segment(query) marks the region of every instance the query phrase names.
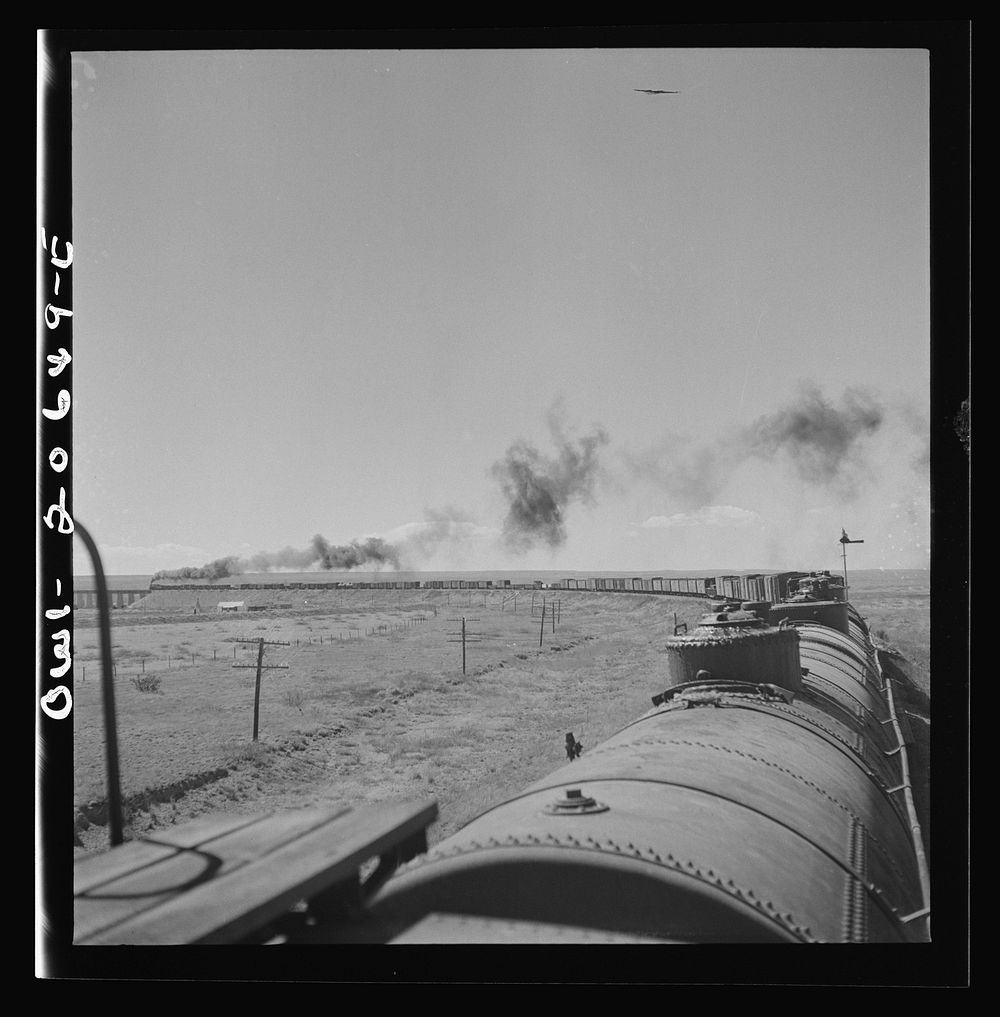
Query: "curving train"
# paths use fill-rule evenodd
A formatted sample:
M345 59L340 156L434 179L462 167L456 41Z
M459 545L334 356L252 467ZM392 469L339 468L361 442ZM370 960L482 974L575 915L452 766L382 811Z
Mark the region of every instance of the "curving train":
M926 942L930 939L929 881L910 780L904 720L865 625L836 577L821 573L783 573L758 585L713 583L714 602L693 629L679 624L664 646L664 668L649 684L651 708L602 744L581 753L568 733L566 764L427 850L426 828L437 813L435 805L291 821L313 824L300 841L271 817L258 834L228 825L157 834L164 865L178 865L175 881L137 853L134 870L123 876L127 860L89 863L77 873L79 915L95 913L94 930L105 920L98 892L135 910L94 932L90 942L395 943L799 943ZM266 842L269 855L246 865L247 851ZM207 857L221 877L216 888L201 869ZM163 897L174 886L188 897Z
M818 573L788 572L761 574L686 577L612 577L566 578L550 583L515 583L508 579L481 579L387 580L367 581L341 580L283 581L261 582L248 579L224 583L209 581L191 582L157 579L150 581L150 590L194 591L271 590L480 590L559 589L599 592L651 593L713 599L777 602L796 592L799 583L825 579L832 596L843 598L842 580L826 571Z
M801 577L785 600L719 604L689 632L681 625L666 645L666 676L652 692L652 708L602 744L567 762L562 768L484 813L430 851L419 851L381 884L358 885L350 920L318 907L310 923L284 931L290 941L463 942L654 942L687 943L802 942L917 942L929 940L928 882L920 832L913 805L900 715L862 619L824 572Z

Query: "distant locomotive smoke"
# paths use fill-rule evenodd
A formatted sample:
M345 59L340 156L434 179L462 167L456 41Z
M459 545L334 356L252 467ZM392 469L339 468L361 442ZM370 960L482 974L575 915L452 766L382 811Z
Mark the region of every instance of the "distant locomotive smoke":
M230 556L214 560L201 567L185 567L175 570L163 570L156 573L152 579L203 579L214 580L240 574L244 569L245 563L235 556Z
M395 547L381 538L373 537L361 542L353 541L346 545L331 545L318 533L313 539L312 543L319 569L327 570L348 570L371 564L399 567L399 552Z
M826 483L842 479L845 469L855 462L860 450L860 441L878 430L884 419L884 411L869 394L856 390L847 390L839 409L830 404L816 387L808 387L803 390L797 402L773 415L758 419L743 437L747 455L770 459L782 452L787 454L800 478L813 483Z
M403 558L414 557L421 560L430 558L442 545L447 546L450 551L461 553L463 547L482 530L471 515L463 510L449 506L439 509L425 508L425 522L418 524L412 524L398 547Z
M750 459L771 461L784 456L800 479L810 484L840 487L842 495L849 496L855 491L850 469L864 464L864 440L877 432L885 420L885 409L868 393L858 390L847 390L839 407L832 404L815 385L804 386L795 402L707 445L692 445L679 439L666 440L652 450L626 458L636 478L651 479L664 488L688 510L712 503L736 470Z
M175 570L166 570L156 573L153 579L220 579L250 571L265 572L276 570L314 571L351 570L367 565L388 566L398 570L400 563L400 553L396 547L381 538L373 537L360 542L353 541L345 545L332 545L320 534L313 536L310 548L299 550L288 547L275 553L260 553L246 560L234 556L218 559L200 568L187 567Z
M493 465L491 472L498 481L509 506L503 525L503 540L510 549L523 552L542 542L555 549L566 541L564 511L573 500L590 501L598 471L598 449L609 440L602 428L596 427L593 433L575 440L565 434L555 410L549 413L548 424L558 452L555 458L547 458L526 440L519 440L510 446L504 458Z

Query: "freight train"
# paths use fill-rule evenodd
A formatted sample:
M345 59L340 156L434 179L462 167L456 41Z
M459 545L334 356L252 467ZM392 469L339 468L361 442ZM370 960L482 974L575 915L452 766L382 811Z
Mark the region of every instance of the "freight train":
M844 599L843 580L827 571L816 573L790 572L760 574L689 577L612 577L566 578L550 583L513 583L508 579L467 579L344 581L278 581L186 582L158 579L151 580L150 590L210 591L283 590L474 590L562 589L596 592L650 593L711 599L760 602L767 600L774 603L803 589L822 586L830 599Z
M485 812L428 851L426 833L437 807L407 812L407 821L381 824L376 814L307 850L290 837L289 858L252 864L223 878L216 899L211 882L195 880L191 942L292 943L910 943L930 940L929 877L909 773L905 719L861 617L830 573L784 573L762 588L722 576L714 582L716 601L692 629L678 624L663 646L663 669L635 678L648 692L651 708L604 742L581 753L570 732L565 765ZM183 929L184 899L168 899L159 925L160 896L127 923L96 938L95 942L157 942L158 929ZM205 924L234 908L248 911L252 918L217 927ZM277 885L298 866L301 880L279 900ZM199 826L198 856L213 854ZM322 873L308 868L313 857L321 858ZM137 871L150 879L146 856ZM267 909L254 896L274 897Z

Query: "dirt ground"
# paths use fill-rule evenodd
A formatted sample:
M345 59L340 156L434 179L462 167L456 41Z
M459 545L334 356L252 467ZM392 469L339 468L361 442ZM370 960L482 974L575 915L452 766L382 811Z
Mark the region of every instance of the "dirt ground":
M706 605L696 600L635 595L520 591L516 600L500 592L379 591L321 596L287 610L235 615L202 614L183 603L172 613L133 609L114 612L113 633L120 767L128 838L207 813L250 813L338 803L357 805L391 799L436 798L440 820L428 831L431 844L447 836L477 814L564 763L565 734L570 731L591 748L651 707L650 697L664 688L662 646L677 622L695 623ZM81 611L74 637L77 680L74 690L77 853L105 850L108 843L98 633ZM256 742L252 739L256 666L261 637L265 641ZM466 674L462 670L461 617L466 619ZM158 691L140 691L158 680Z
M631 596L566 593L547 600L542 628L542 595L510 595L428 591L399 594L381 591L328 607L254 616L184 616L183 620L116 613L113 634L120 762L128 828L136 834L206 812L251 812L339 802L358 804L393 798L436 797L441 818L429 834L432 842L449 834L475 814L561 764L568 730L591 747L649 708L651 695L662 690L662 645L677 619L692 624L703 610L700 602ZM75 691L75 793L78 839L85 850L101 850L107 839L97 629L78 630L75 662L87 672ZM257 742L252 741L256 663L260 637L265 639ZM462 674L461 616L466 616L466 675ZM159 692L140 692L135 683L160 678Z

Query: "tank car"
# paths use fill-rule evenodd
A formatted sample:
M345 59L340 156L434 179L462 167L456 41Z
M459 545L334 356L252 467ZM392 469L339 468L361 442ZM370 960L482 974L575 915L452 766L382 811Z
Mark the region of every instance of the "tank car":
M864 623L844 602L802 601L773 607L770 617L739 609L705 615L696 629L670 638L652 709L603 743L473 820L460 831L404 865L377 890L351 924L320 922L309 930L308 939L416 943L477 942L855 943L924 941L928 938L925 876L902 791L905 781L905 750L895 736L892 713Z

